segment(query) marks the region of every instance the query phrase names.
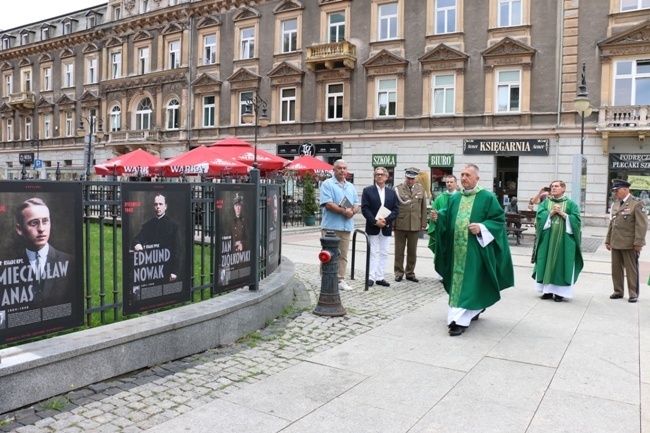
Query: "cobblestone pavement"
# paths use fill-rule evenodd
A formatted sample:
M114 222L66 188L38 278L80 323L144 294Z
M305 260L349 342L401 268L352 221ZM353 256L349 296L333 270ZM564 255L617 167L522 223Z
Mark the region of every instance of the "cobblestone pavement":
M297 283L295 302L284 314L265 328L242 339L235 344L214 349L70 392L21 410L0 416L0 431L14 431L24 433L65 432L140 432L238 390L385 323L440 298L444 293L441 283L431 278L422 278L419 284L408 282L386 288L373 287L368 291L363 291L362 280L348 281L356 290L341 293L342 304L348 312L344 317L333 318L314 315L311 311L317 303L320 287L318 265L296 264Z

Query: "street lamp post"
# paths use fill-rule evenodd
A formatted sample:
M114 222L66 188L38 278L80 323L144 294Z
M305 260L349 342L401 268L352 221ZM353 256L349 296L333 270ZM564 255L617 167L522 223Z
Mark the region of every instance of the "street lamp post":
M85 146L87 146L87 154L85 160L85 180L89 180L92 161L92 137L94 136L101 141L105 134L102 128L102 119L97 119L93 114L87 118L82 116L79 118L79 126L77 129L77 136L84 136ZM83 122L85 119L90 126L87 134ZM95 131L95 125L97 122L97 131Z
M586 86L586 65L584 61L582 65L581 83L578 89L578 93L574 103L576 110L581 117L580 150L580 154L578 159L574 159L573 168L574 177L573 182L573 193L574 201L578 202L584 214L586 211L586 174L587 164L584 158L584 139L585 141L584 129L585 117L590 116L592 112ZM579 191L579 201L575 199Z
M245 111L242 116L242 122L248 124L253 124L254 130L254 157L253 168L250 172L251 180L255 186L255 205L254 228L255 249L253 253L254 262L253 266L253 270L255 277L255 281L254 285L250 287L250 290L259 290L259 272L261 224L259 200L260 194L260 172L258 168L257 155L257 140L259 127L266 127L269 123L269 119L266 113L267 109L267 103L255 92L252 98L245 99Z
M32 140L31 146L36 148L36 159L34 163L36 171L36 178L40 178L40 170L36 168L37 161L40 161L40 141L37 134L34 140Z

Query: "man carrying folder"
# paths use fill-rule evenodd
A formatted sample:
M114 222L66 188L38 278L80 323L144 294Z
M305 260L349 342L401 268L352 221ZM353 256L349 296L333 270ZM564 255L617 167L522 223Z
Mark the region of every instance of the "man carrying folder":
M398 203L395 191L385 186L389 177L388 172L384 167L377 167L374 171L374 185L364 188L362 193L361 210L366 222L365 230L368 236L370 244L370 257L368 286L375 284L387 287L391 285L384 279L384 273L387 261L392 231L392 223L398 216Z
M338 273L339 290L353 290L344 280L347 267L347 258L351 235L354 228L353 216L359 211L359 200L354 185L346 180L347 170L347 164L344 160L340 159L334 162L334 177L325 180L321 185L320 198L320 205L322 209L322 221L321 226L323 237L330 229L340 239L339 248Z

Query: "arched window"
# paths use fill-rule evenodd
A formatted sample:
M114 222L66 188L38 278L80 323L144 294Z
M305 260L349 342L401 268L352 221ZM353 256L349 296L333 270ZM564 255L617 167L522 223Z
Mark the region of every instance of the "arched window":
M173 99L168 102L167 108L167 130L179 129L180 125L180 112L179 107L180 105L178 99Z
M144 130L151 129L152 104L150 98L143 98L138 105L136 112L136 130Z
M121 109L119 105L115 105L111 110L110 117L110 129L112 132L121 130Z

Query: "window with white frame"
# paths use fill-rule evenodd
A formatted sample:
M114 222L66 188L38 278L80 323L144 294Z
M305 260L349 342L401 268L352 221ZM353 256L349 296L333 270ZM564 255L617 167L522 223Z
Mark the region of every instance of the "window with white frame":
M21 34L21 45L27 45L29 42L29 34L26 32Z
M111 53L111 78L115 79L120 78L122 65L121 64L122 60L121 59L121 52L113 52L115 53Z
M636 60L624 60L615 62L614 93L614 106L643 105L650 105L650 59L638 59Z
M345 38L345 12L334 12L327 15L328 24L328 43L334 43L343 41Z
M286 53L293 52L297 50L297 19L291 19L282 22L281 26L282 38L282 53Z
M72 25L71 21L68 21L63 23L63 34L66 35L71 34L72 32Z
M295 122L296 100L296 88L282 88L280 92L280 106L281 110L280 121L282 123L290 123Z
M6 124L6 134L7 132L6 140L9 141L13 141L13 119L7 119Z
M12 82L12 76L13 75L9 74L5 76L5 95L3 96L8 97L13 92L12 87L13 89Z
M119 20L121 17L121 7L119 6L114 6L113 9L113 19L115 20Z
M395 78L377 79L377 117L390 117L396 115L397 87L397 79Z
M2 46L4 50L9 49L11 45L9 37L6 37L2 39Z
M175 69L180 67L180 41L173 41L169 43L168 47L169 51L169 69Z
M245 125L245 124L242 118L244 113L247 111L247 107L250 107L250 103L253 99L253 91L248 91L239 93L239 125Z
M25 92L31 92L32 90L32 86L31 71L23 71L23 88Z
M171 130L180 129L180 105L178 99L173 99L168 102L167 107L167 129Z
M145 74L149 72L149 47L144 47L139 49L138 50L138 74Z
M97 82L97 59L95 58L91 58L89 59L88 60L88 70L87 74L88 83L93 84Z
M91 14L87 16L86 26L88 30L92 28L95 27L96 23L96 16L93 14Z
M111 110L110 115L110 131L113 132L120 131L121 129L121 109L119 105L115 105Z
M254 58L255 34L255 30L253 27L241 29L241 46L240 59L250 59Z
M66 137L70 137L74 135L74 126L73 113L70 111L66 111L65 114L65 131Z
M147 0L141 0L141 4L140 13L144 13L149 12L150 8L149 1Z
M522 0L498 0L498 22L499 27L506 27L520 25L522 24Z
M176 5L178 4L178 0L169 0L169 5L171 6Z
M440 75L434 75L432 78L433 99L432 104L432 114L453 114L455 107L455 74L442 74Z
M30 117L26 117L24 122L25 130L24 139L27 140L31 140L32 138L32 118Z
M50 30L48 26L41 28L41 40L45 40L49 39L50 35Z
M332 83L326 85L326 96L327 110L326 119L330 121L343 119L343 109L344 91L344 87L343 83Z
M202 121L202 127L215 127L215 96L203 96L202 101L203 108L202 109L203 116Z
M644 9L650 8L650 0L621 0L620 10L623 12L628 11Z
M379 25L378 26L378 40L388 40L397 38L398 14L398 3L387 3L379 5L378 10Z
M521 76L521 70L504 70L497 72L497 91L496 100L497 103L496 112L518 112L520 109L520 98Z
M47 113L44 117L43 124L43 134L44 138L48 139L52 137L52 115Z
M151 129L152 105L150 98L143 98L139 103L137 107L136 114L136 130L146 130Z
M435 0L435 33L438 34L452 33L456 31L457 1L458 0Z
M212 64L216 63L216 35L213 34L204 36L203 41L204 53L203 64L205 65Z
M73 87L74 85L74 64L72 63L67 63L63 65L64 73L64 81L63 86L66 87Z
M48 91L52 90L52 68L50 67L47 67L43 68L43 89L44 91Z

